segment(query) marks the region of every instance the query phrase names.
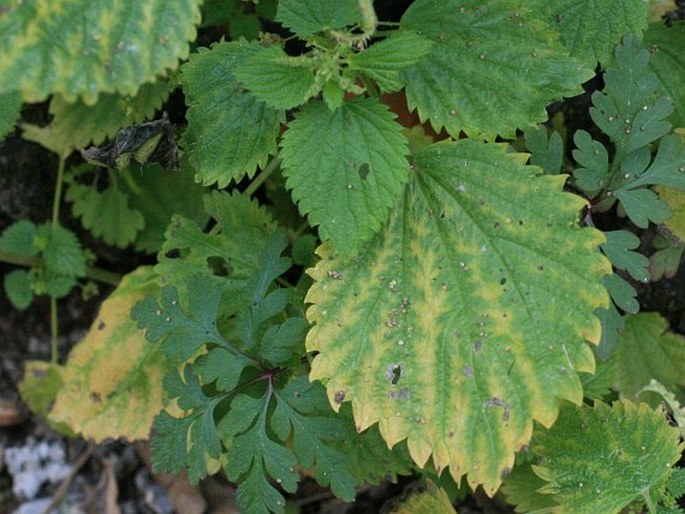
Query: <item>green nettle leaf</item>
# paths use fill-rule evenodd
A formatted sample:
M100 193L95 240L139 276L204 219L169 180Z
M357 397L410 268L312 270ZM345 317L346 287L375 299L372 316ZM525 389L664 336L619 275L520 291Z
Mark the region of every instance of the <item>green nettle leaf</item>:
M78 184L71 184L65 197L67 201L73 202L72 212L75 217L81 219L83 227L91 232L94 236L102 239L106 243L123 249L134 242L139 231L145 227L145 220L141 212L130 207L128 195L115 187L110 187L101 192L89 187Z
M669 389L678 386L685 386L682 370L685 363L685 339L680 335L668 332L668 323L659 313L641 313L636 315L625 317L625 329L619 336L619 345L610 360L615 362L613 377L613 388L619 391L623 398L635 399L638 392L654 378ZM649 399L653 405L659 405L654 397L639 396L641 400Z
M641 34L647 27L649 11L649 3L642 0L564 0L551 2L544 0L536 0L532 2L526 2L526 7L544 15L548 23L560 34L561 40L568 48L571 56L579 59L585 66L594 67L599 63L604 66L611 61L615 45L628 33Z
M552 496L540 493L537 491L547 483L536 475L529 463L523 464L518 464L508 476L504 478L504 482L500 491L508 503L515 506L515 512L529 513L544 509L551 509L558 505L554 500Z
M671 474L671 468L679 458L684 445L678 442L679 430L669 425L661 411L653 411L648 405L622 401L611 406L597 401L593 407L568 405L560 409L559 418L551 429L536 431L533 452L541 458L541 463L532 467L536 473L548 483L540 492L551 495L560 505L555 512L580 514L603 513L610 514L617 513L631 502L642 497L649 498L651 489L665 484Z
M576 185L593 197L608 185L610 176L609 169L609 158L606 148L600 143L592 139L589 133L583 130L578 130L574 135L574 141L576 148L572 152L573 157L579 166L573 172Z
M316 87L312 60L290 57L279 45L272 45L265 48L260 48L244 59L239 63L235 71L235 76L253 95L273 108L283 110L294 108L304 103L311 97L319 92Z
M496 135L513 138L517 127L531 127L547 118L545 106L556 99L581 93L580 84L592 76L594 66L583 67L572 58L543 21L533 18L533 13L522 10L519 1L502 0L447 2L431 0L420 0L413 3L402 17L401 27L418 33L434 42L431 51L418 62L400 73L405 82L409 109L417 108L421 121L428 120L437 132L443 127L455 138L462 131L470 136L494 139Z
M311 103L296 114L283 138L281 155L288 188L292 189L293 198L298 202L300 211L307 216L312 226L318 225L322 240L331 240L335 250L345 257L354 256L388 218L390 208L394 205L408 176L409 164L405 157L408 153L408 146L400 125L393 121L395 116L381 102L371 98L358 98L344 102L338 110L332 111L322 102Z
M338 29L358 23L361 18L357 0L281 0L278 4L276 19L299 36L303 37L329 29Z
M187 114L188 126L181 141L188 154L190 162L197 172L197 179L205 185L217 184L220 189L233 180L238 180L244 175L253 176L257 168L265 165L269 156L276 154L280 124L285 122L284 113L270 107L245 91L234 75L236 69L244 60L260 50L259 44L241 41L228 43L224 42L213 44L211 50L201 47L182 68L182 83L189 107Z
M674 112L670 118L674 125L680 127L685 127L685 24L675 24L671 27L665 27L662 22L652 23L644 34L643 44L651 51L649 66L652 72L657 76L661 93L671 98L674 105Z
M374 238L362 255L348 263L335 256L327 244L318 249L322 259L311 274L315 281L305 300L313 304L306 314L313 326L307 338L307 351L317 352L309 378L323 380L334 408L351 399L358 431L379 422L381 433L390 447L407 437L410 455L422 467L431 455L438 471L448 467L457 482L466 473L472 486L481 485L492 495L513 465L514 453L530 439L534 419L549 427L556 418L559 397L580 403L583 392L577 372L594 370L594 358L586 341L600 342L600 324L592 312L608 305L608 296L600 278L611 271L609 263L596 249L604 239L599 231L578 226L578 214L585 201L562 191L564 176L534 175L539 169L525 166L528 155L507 153L507 146L465 140L429 146L416 156L415 169L385 229Z
M61 94L67 102L75 102L80 96L87 105L94 105L100 93L117 93L135 96L142 84L153 81L167 70L176 68L180 59L186 58L189 51L189 41L195 40L200 14L197 0L179 0L171 3L161 0L141 2L134 0L118 0L114 2L102 0L57 0L48 4L32 1L15 3L4 10L0 23L0 93L20 89L24 101L37 103L53 93Z
M440 488L433 483L429 481L425 490L419 492L415 491L411 494L399 505L392 510L389 514L455 514L455 511L445 490Z
M28 257L35 256L39 253L40 249L35 245L35 241L38 231L37 227L31 222L27 220L22 220L12 224L4 230L0 238L0 251L19 254Z
M543 124L534 129L529 129L525 131L525 141L526 149L531 152L530 164L540 166L546 174L556 174L560 173L563 161L563 157L564 151L562 139L558 132L548 133L547 129Z
M628 271L634 280L645 282L649 281L649 273L647 269L649 263L649 259L640 253L632 251L640 246L640 240L634 233L624 230L610 231L605 232L606 242L601 246L602 250L609 259L614 267Z
M0 140L4 139L5 136L14 130L15 125L15 121L19 119L22 100L21 96L18 92L12 91L0 93Z
M12 304L16 309L23 310L29 306L33 299L33 292L31 286L31 281L29 273L25 270L13 270L5 275L3 285L8 298Z
M68 102L60 95L54 95L50 103L50 113L52 117L50 124L44 127L26 124L22 125L24 137L30 140L38 142L46 147L55 149L58 154L63 155L69 154L72 150L85 147L90 144L99 145L107 138L114 137L119 129L138 123L154 116L155 111L160 108L171 92L172 86L169 81L156 81L156 82L143 84L136 95L131 97L113 93L99 95L96 105L87 105L81 100L72 103Z
M673 212L673 216L666 221L664 226L670 234L668 234L672 244L685 243L685 192L675 190L663 187L658 187L657 191L661 199L667 203Z
M42 254L44 261L45 269L49 272L59 275L70 277L82 277L85 273L86 258L76 234L70 230L60 226L51 226L48 222L38 227L36 238L45 241L45 246L42 250Z
M404 68L415 63L429 51L432 45L431 41L412 31L400 30L393 32L391 36L350 57L349 69L357 70L376 81L381 91L387 93L399 90L406 84L400 79L399 72Z

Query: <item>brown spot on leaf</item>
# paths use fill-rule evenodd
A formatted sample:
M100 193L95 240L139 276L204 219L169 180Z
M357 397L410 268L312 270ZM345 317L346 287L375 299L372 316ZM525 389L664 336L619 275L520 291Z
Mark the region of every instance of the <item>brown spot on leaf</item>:
M99 320L97 327L98 330L103 330L106 326L105 322L103 320Z
M334 402L338 404L342 403L346 395L346 391L344 390L340 390L335 393L334 398Z
M388 394L388 398L392 400L392 399L396 399L401 400L408 399L410 396L410 392L408 387L404 387L397 391L389 391Z

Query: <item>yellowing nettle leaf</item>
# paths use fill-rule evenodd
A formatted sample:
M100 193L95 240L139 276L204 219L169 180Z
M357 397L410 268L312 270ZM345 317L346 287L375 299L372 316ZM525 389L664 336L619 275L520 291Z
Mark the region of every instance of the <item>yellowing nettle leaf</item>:
M653 411L646 403L616 402L611 406L597 401L593 407L567 405L560 410L559 418L551 429L536 431L533 451L541 460L541 464L532 467L548 484L539 491L549 495L561 505L552 512L575 514L616 514L634 500L649 496L652 489L665 483L671 474L671 468L680 457L683 445L679 443L679 429L669 426L662 410Z
M671 98L674 108L674 113L669 117L675 126L685 126L685 24L677 23L670 27L664 26L663 21L651 24L645 33L643 43L651 52L649 66L652 72L657 76L662 94Z
M281 0L278 4L276 19L295 33L302 37L329 29L339 29L349 25L353 25L360 21L361 17L357 0Z
M664 225L671 233L675 237L682 242L685 242L685 192L665 187L657 187L656 189L661 199L668 204L673 214L669 219L665 221Z
M625 398L636 399L635 395L654 378L668 388L685 387L685 377L682 372L685 367L685 337L674 333L668 333L668 322L659 313L641 313L633 316L625 316L625 326L622 334L619 334L619 343L616 350L610 359L614 364L612 368L613 375L612 386ZM649 400L648 396L639 396L642 401ZM650 402L657 406L658 400ZM653 395L650 400L655 400Z
M182 140L182 145L188 153L190 162L197 172L196 179L206 185L216 184L220 189L233 180L238 180L244 175L253 176L258 166L265 166L269 155L276 155L280 124L285 121L284 113L270 107L245 90L234 76L235 70L242 61L260 50L258 43L228 42L215 43L211 49L200 48L182 68L183 76L183 87L189 107L187 114L188 126Z
M56 0L48 2L29 1L14 2L4 7L0 22L0 93L19 89L25 102L39 102L54 92L62 95L66 101L72 102L80 98L88 105L94 104L101 93L120 93L126 95L135 95L142 84L154 81L156 76L177 67L179 60L188 55L190 41L196 37L195 25L200 22L199 0L179 0L172 2L161 0Z
M324 381L334 408L350 399L358 431L377 423L390 447L407 437L410 455L422 467L431 455L438 471L448 467L457 481L466 473L472 487L480 484L492 495L514 463L514 453L530 440L534 419L548 427L556 420L559 397L580 403L583 394L578 372L594 370L593 354L586 341L599 342L601 325L592 313L609 302L600 278L612 269L596 247L604 241L600 231L578 226L578 214L585 201L562 191L564 176L539 176L540 168L525 166L528 155L507 153L507 146L463 140L429 146L417 155L413 173L385 228L358 258L345 263L324 244L318 251L322 259L310 273L315 281L306 298L312 305L306 315L314 325L307 338L307 350L320 353L313 360L310 378Z
M614 47L627 33L640 34L647 28L650 5L650 0L560 0L552 2L545 0L526 0L525 6L539 14L560 36L561 40L568 48L570 55L580 60L585 66L594 67L598 62L604 67L612 60Z
M99 95L97 105L88 105L80 100L70 104L61 96L54 96L50 103L51 124L42 128L35 125L23 124L24 138L38 142L47 148L51 148L61 155L67 155L75 149L85 147L90 144L99 145L108 137L113 137L121 128L138 123L153 116L156 110L160 108L171 91L170 82L159 81L152 83L143 84L135 97L128 97L113 93Z
M154 418L166 403L162 386L162 377L170 368L158 345L148 343L129 315L132 306L148 294L158 289L154 282L156 275L148 268L141 268L125 277L121 284L103 304L97 317L86 336L72 351L62 373L63 387L58 394L49 418L53 421L66 423L71 429L85 437L100 441L110 437L124 437L130 440L147 439Z
M408 153L408 146L400 125L394 122L395 115L375 98L357 98L344 102L339 109L332 111L322 102L311 103L296 114L283 138L281 155L287 184L302 213L307 215L312 226L318 225L322 240L331 240L335 250L346 258L358 252L363 242L368 241L387 219L390 209L395 203L408 176L409 164L405 157Z
M401 72L401 77L407 84L406 90L409 109L417 108L421 121L428 120L437 132L443 127L456 138L462 130L468 135L494 139L496 135L514 138L516 128L531 127L547 118L545 106L555 99L581 93L580 84L593 76L594 65L585 67L569 56L567 51L545 24L523 7L521 2L513 0L468 0L453 2L418 0L411 5L402 18L402 29L412 30L435 42L428 54L418 62Z
M15 121L20 117L21 99L21 95L15 91L0 93L0 140L1 140L14 129Z
M413 493L401 504L391 510L390 514L455 514L455 510L452 506L447 493L432 482L428 482L426 489L422 491Z

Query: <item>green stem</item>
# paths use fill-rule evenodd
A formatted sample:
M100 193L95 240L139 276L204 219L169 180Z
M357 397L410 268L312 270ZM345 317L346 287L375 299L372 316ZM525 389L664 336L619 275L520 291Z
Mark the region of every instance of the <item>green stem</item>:
M642 495L645 501L647 507L650 514L656 514L657 512L656 507L652 499L650 494L649 489L642 491Z
M362 22L361 27L365 35L365 38L371 37L378 25L378 20L373 5L373 0L358 0L359 9L362 16Z
M59 210L61 203L61 198L63 186L64 179L65 157L60 156L58 165L56 185L54 195L53 201L52 218L52 227L54 228L59 225Z
M246 189L244 193L251 197L257 190L268 178L278 166L280 163L280 158L273 158L261 172L249 185Z
M21 266L30 267L39 267L43 266L44 262L40 257L33 257L17 254L10 252L0 251L0 262L4 262ZM121 279L120 275L103 269L92 267L87 267L85 271L85 276L93 280L111 285L116 286L120 283Z
M57 301L55 297L51 296L50 299L50 318L51 340L51 356L50 360L53 365L56 365L58 362L58 318Z

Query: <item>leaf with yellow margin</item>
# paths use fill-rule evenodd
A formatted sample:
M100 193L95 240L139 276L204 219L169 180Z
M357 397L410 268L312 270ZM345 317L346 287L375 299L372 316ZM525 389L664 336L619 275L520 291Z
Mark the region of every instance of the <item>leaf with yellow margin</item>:
M305 300L313 304L306 314L313 327L306 340L307 350L315 352L310 377L325 382L331 404L337 409L343 401L351 401L358 431L377 423L389 447L406 438L411 456L420 467L432 456L438 472L448 466L457 483L465 473L472 488L480 484L492 496L514 464L514 453L530 441L534 419L549 427L557 417L559 397L580 403L583 395L579 372L594 370L594 356L586 341L599 342L601 325L593 313L610 300L600 278L612 271L609 263L596 248L605 240L598 230L579 227L578 217L585 200L562 191L564 176L541 176L540 168L525 165L528 155L508 153L506 145L463 140L430 145L416 156L411 177L385 228L354 261L341 261L325 243L317 250L322 260L309 272L315 281Z
M100 441L109 438L125 437L130 440L146 439L155 416L166 404L162 383L163 376L169 370L169 366L158 346L146 341L143 332L129 316L132 306L140 300L157 289L155 282L156 276L149 267L141 268L126 276L117 289L103 302L99 314L84 339L74 347L62 372L63 388L58 392L54 406L49 416L52 421L65 423L84 437Z

